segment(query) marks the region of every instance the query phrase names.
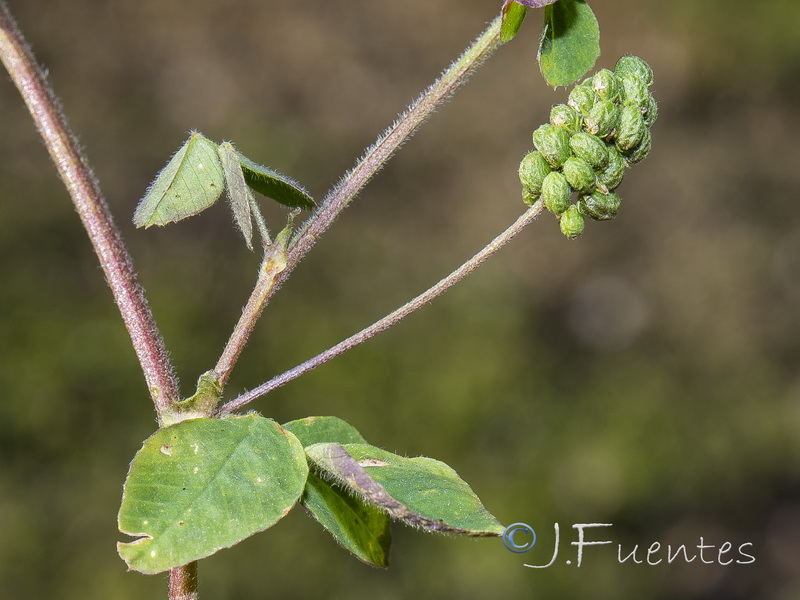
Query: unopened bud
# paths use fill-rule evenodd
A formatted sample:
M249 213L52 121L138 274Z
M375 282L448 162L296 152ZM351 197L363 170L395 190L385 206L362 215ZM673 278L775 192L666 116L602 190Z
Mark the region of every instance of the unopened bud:
M570 137L566 130L547 123L536 129L533 134L533 143L536 148L553 168L557 168L561 167L571 153L569 145Z
M561 215L560 222L560 228L562 233L568 238L573 239L579 236L584 231L585 222L578 205L572 205Z
M588 162L581 158L573 156L568 159L564 164L562 170L564 176L567 182L572 189L580 192L587 193L594 189L596 184L595 177L595 173L592 167Z
M615 72L618 77L621 78L628 74L633 74L639 77L644 84L649 87L653 81L653 72L649 64L639 57L632 55L625 55L618 60L615 67Z
M588 133L581 131L571 137L569 141L569 145L573 153L577 156L584 159L595 169L603 169L608 163L608 156L605 142L598 137Z
M558 216L565 211L569 205L570 200L571 190L563 174L557 171L553 171L545 177L542 187L541 198L546 208Z

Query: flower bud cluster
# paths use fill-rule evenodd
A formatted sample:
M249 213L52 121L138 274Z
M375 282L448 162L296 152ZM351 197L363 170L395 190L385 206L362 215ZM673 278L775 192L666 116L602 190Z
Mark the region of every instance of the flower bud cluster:
M613 190L621 183L626 168L643 160L651 148L650 128L657 118L658 108L649 89L653 81L653 71L644 60L628 54L618 60L614 71L603 69L573 88L566 103L551 107L550 121L532 132L535 150L525 156L520 165L519 174L523 189L523 200L530 205L540 198L545 207L559 218L562 232L569 238L575 238L583 232L586 217L596 220L614 219L619 209L621 199Z

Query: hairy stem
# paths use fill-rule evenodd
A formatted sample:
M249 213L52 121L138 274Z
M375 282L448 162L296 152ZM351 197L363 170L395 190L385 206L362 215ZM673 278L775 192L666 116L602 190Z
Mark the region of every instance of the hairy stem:
M197 560L184 566L175 568L169 570L169 591L168 600L198 600L198 581Z
M353 169L347 173L325 197L319 208L298 232L289 247L285 268L268 282L260 278L249 299L244 312L235 330L235 341L232 336L216 370L224 369L224 383L227 379L259 316L273 295L310 250L322 234L326 232L341 212L391 157L400 146L413 135L422 123L465 82L468 78L500 44L501 17L497 17L488 27L465 51L395 122L366 152ZM259 310L251 310L256 305Z
M397 120L374 145L368 149L355 167L343 177L340 181L326 196L319 210L306 223L295 238L288 254L287 272L291 270L308 252L322 234L328 229L339 214L356 196L367 183L383 166L400 146L413 135L422 123L445 101L452 95L500 44L501 17L497 17L489 26L464 52ZM281 276L282 281L290 274L285 271Z
M219 386L224 387L237 360L248 340L263 309L270 294L273 290L277 276L285 266L285 249L272 244L271 249L277 248L279 252L275 253L267 249L265 256L259 271L259 275L253 291L214 369Z
M509 227L495 238L485 247L457 269L424 292L380 320L327 350L229 402L219 409L219 415L228 414L244 406L253 400L289 382L307 372L342 354L395 324L413 312L426 305L474 270L517 235L520 231L534 220L544 210L541 201L537 201Z
M169 362L165 347L136 276L131 260L91 171L59 108L58 102L9 12L5 3L0 0L0 57L23 98L79 214L97 255L131 338L159 417L169 408L170 401L179 397L177 381Z

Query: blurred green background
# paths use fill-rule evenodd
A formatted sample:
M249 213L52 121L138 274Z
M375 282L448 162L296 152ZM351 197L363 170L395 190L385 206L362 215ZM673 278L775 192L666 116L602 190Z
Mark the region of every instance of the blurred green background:
M504 524L525 520L538 530L541 543L529 554L513 555L497 540L448 539L396 526L391 570L381 572L356 562L299 509L269 531L200 563L202 598L438 599L521 598L794 599L800 597L800 451L800 310L800 144L800 5L794 0L594 1L604 51L597 67L611 67L621 53L637 53L654 65L660 114L649 159L628 172L620 190L624 209L614 222L590 224L578 242L565 241L552 218L544 217L468 280L390 332L256 402L251 408L282 421L315 414L336 414L352 422L373 443L402 454L434 456L454 466ZM236 143L244 153L300 180L319 198L385 126L455 57L498 11L500 0L310 1L202 0L10 0L10 6L49 75L122 229L188 395L198 374L212 367L254 280L259 258L245 250L223 206L166 230L135 231L129 218L144 189L192 128ZM0 587L9 598L100 599L166 598L165 577L128 573L116 553L116 514L128 461L155 426L154 413L123 326L80 223L12 84L5 77L0 87L0 387ZM516 171L534 130L566 93L545 87L535 64L540 15L531 13L516 41L502 48L366 189L275 298L233 375L231 396L313 355L380 317L461 263L523 211ZM632 546L753 543L753 565L617 564L616 545L587 549L581 569L575 568L572 523L614 523L592 537ZM555 522L562 528L562 553L554 567L535 571L522 565L549 561ZM285 213L269 208L269 219L277 229Z

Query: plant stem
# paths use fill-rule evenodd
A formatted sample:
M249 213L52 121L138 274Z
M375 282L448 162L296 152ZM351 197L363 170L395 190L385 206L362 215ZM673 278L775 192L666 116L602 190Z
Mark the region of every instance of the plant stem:
M91 171L59 108L59 104L4 2L0 0L0 57L23 98L79 214L103 269L132 341L160 420L162 413L169 409L170 401L179 397L177 380L169 362L165 347L136 276L131 260Z
M285 266L285 248L281 248L279 256L274 256L270 249L277 247L273 244L266 251L255 287L214 369L219 386L224 387L237 360L247 342L266 303L267 299L274 287L277 276Z
M169 591L168 600L198 600L198 583L197 560L182 567L170 569L169 574Z
M20 31L10 14L4 1L0 0L0 57L24 100L78 212L100 262L130 336L158 414L159 421L169 409L171 401L179 399L177 379L169 362L165 347L136 275L133 264L89 166L67 124L54 93L47 83ZM197 563L170 570L169 600L197 600Z
M307 372L342 354L392 326L413 312L426 305L474 270L517 235L520 231L538 217L543 209L542 201L537 201L510 226L470 259L449 275L427 290L380 320L327 350L229 402L220 408L218 415L228 414L244 406L253 400L289 382Z
M487 28L465 51L395 122L366 152L353 169L347 173L325 197L319 208L297 233L289 247L286 267L269 281L260 277L215 371L223 377L222 384L226 381L258 318L270 299L314 245L321 235L325 233L342 211L400 147L438 107L452 95L500 44L501 17L496 17Z
M500 44L501 17L497 17L479 37L464 52L395 122L374 145L368 149L355 167L343 177L340 181L326 196L318 212L306 222L295 238L290 248L287 268L280 278L282 282L294 267L308 252L322 234L328 229L339 214L391 157L398 148L413 135L422 123L445 101L452 95Z

